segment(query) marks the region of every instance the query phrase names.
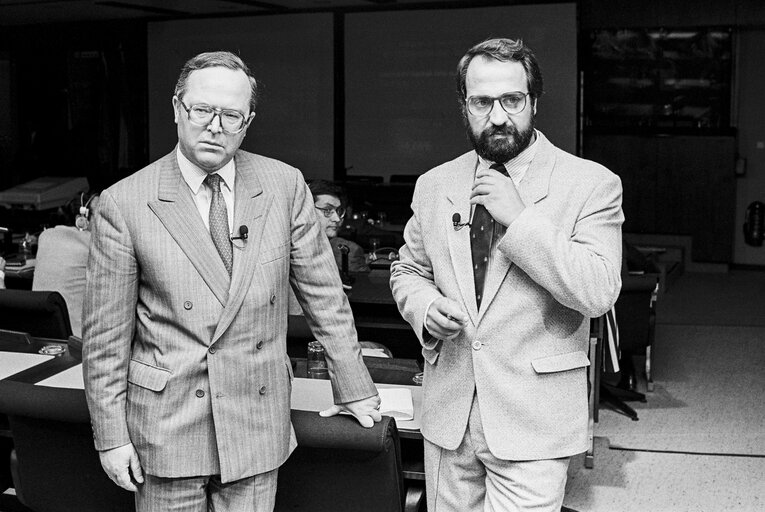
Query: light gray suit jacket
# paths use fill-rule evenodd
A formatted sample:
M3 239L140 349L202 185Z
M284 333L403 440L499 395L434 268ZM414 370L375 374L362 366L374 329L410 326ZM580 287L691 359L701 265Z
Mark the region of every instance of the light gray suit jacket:
M180 172L175 151L104 191L96 214L88 270L84 318L83 361L86 392L98 450L134 443L146 473L166 477L220 474L224 483L277 468L295 447L290 422L291 365L286 352L287 305L288 289L291 283L316 336L326 347L336 403L361 399L377 393L362 361L352 317L329 244L316 218L312 197L299 171L281 162L239 150L235 156L236 172L234 226L248 225L249 240L234 245L233 275L230 279Z
M477 312L468 228L455 230L451 215L458 212L463 220L470 218L469 198L477 162L475 151L433 169L418 179L412 204L413 214L405 229L405 244L392 268L391 285L399 310L421 338L425 361L423 434L427 440L450 450L458 447L465 432L473 395L477 393L487 443L494 456L509 460L535 460L569 456L587 449L587 385L586 376L589 318L604 314L615 301L620 290L622 190L619 178L598 164L575 157L553 146L540 132L536 154L518 189L527 208L504 232L486 278L481 310ZM432 300L443 295L460 303L470 319L461 334L452 341L434 340L424 329L425 311Z

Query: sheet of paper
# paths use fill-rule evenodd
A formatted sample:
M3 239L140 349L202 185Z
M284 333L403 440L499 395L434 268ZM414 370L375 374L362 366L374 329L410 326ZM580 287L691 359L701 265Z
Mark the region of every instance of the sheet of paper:
M53 387L79 389L84 389L84 381L82 373L82 364L77 365L59 373L37 383L39 385Z
M3 379L27 369L43 363L52 358L53 356L34 354L10 352L0 352L0 379Z
M381 414L391 416L398 421L411 421L414 417L414 409L411 390L401 387L394 388L380 388L378 389L381 400L381 405L380 410Z
M385 353L383 349L377 348L368 348L362 347L362 356L371 357L385 358L389 357Z
M291 409L319 412L333 406L333 398L330 380L295 378L292 386ZM421 419L419 414L422 404L422 388L418 386L411 386L380 384L375 384L378 390L402 388L409 390L411 395L413 416L411 420L396 420L398 430L420 431Z

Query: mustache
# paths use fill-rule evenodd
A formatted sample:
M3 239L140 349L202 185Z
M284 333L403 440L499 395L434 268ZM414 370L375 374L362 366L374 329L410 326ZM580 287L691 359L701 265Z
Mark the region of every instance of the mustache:
M504 125L500 126L493 126L488 128L481 134L485 137L490 137L495 135L506 136L513 136L518 133L514 126L510 125Z

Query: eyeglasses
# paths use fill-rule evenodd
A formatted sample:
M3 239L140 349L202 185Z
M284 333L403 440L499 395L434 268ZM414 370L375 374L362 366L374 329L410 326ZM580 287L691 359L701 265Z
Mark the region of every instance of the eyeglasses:
M531 93L523 93L519 91L504 94L498 97L484 96L472 96L466 99L468 112L477 117L484 117L489 115L493 109L495 101L499 100L500 105L505 112L510 115L514 115L520 113L525 109L527 102L527 98Z
M341 206L335 207L318 207L317 205L316 209L321 211L326 218L331 218L333 213L337 214L338 218L342 219L346 213L346 208Z
M195 125L205 127L211 123L216 115L219 116L221 126L224 132L231 135L239 133L246 127L247 116L236 110L222 109L203 104L197 104L187 107L181 100L180 103L187 112L189 121Z

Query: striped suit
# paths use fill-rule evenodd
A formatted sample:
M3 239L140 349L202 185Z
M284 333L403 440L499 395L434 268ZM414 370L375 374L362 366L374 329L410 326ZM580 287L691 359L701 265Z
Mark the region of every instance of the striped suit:
M250 239L234 244L233 276L229 276L180 174L175 151L104 191L95 220L89 263L84 311L83 362L87 396L98 451L134 443L146 473L164 478L220 474L224 483L272 470L282 464L295 445L290 423L291 366L286 353L287 304L288 288L291 282L317 338L326 346L336 403L361 399L377 394L362 361L350 312L330 246L316 219L312 198L298 170L280 162L242 151L236 153L234 226L247 225Z

